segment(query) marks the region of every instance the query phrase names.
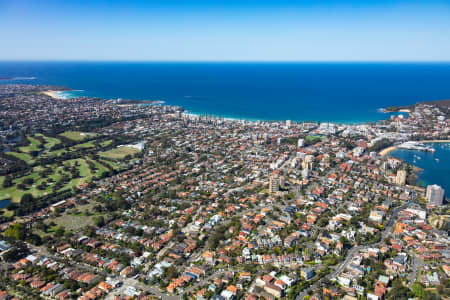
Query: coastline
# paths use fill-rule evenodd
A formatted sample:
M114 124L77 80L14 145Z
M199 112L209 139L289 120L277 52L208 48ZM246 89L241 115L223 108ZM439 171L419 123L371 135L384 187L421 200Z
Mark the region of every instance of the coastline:
M398 149L396 146L391 146L389 147L384 149L379 152L378 154L382 157L386 156L386 155L395 150Z
M388 108L383 108L380 110L384 113L397 113L401 112L408 113L412 113L412 110L408 108L402 108L390 107Z
M374 123L386 120L386 118L382 118L375 120L343 120L335 121L327 119L323 120L319 119L297 119L293 118L289 119L270 119L250 117L234 116L223 114L200 112L187 109L180 104L164 103L164 104L183 107L185 114L198 117L207 117L227 120L231 121L248 122L280 122L282 123L288 121L288 120L294 123L331 123L337 125L345 125L354 126L366 124L370 123Z
M210 114L206 113L196 112L185 110L183 113L184 115L193 117L202 118L209 118L220 119L228 121L241 122L267 122L276 121L278 120L273 120L269 120L250 118L234 117L215 114ZM279 122L284 122L284 120L279 120L277 121Z
M239 122L284 122L288 120L297 123L316 123L320 122L327 123L332 123L338 125L358 125L382 121L387 118L383 115L387 113L394 113L382 108L376 110L381 115L375 119L355 119L336 120L325 118L327 119L312 119L282 118L267 119L262 117L247 117L239 115L235 115L205 112L187 108L181 104L173 103L167 100L152 100L130 99L115 98L109 99L103 96L79 95L85 97L100 98L100 99L117 101L118 105L142 104L143 105L162 105L179 106L183 108L185 114L197 117L207 117ZM64 100L78 97L71 94L67 95L63 92L85 92L83 90L62 89L64 90L54 90L42 91L41 93L57 100Z
M43 91L40 93L48 96L54 99L60 100L64 100L80 97L78 96L77 96L71 95L76 92L85 92L82 90L76 90L65 88L60 88L62 89Z
M124 99L118 98L108 100L117 100L118 105L140 104L163 105L178 106L182 107L185 114L198 117L207 117L221 119L229 121L246 122L284 122L288 120L297 123L307 123L311 122L316 123L320 122L325 123L332 123L338 125L358 125L370 123L374 123L385 120L387 118L382 114L400 112L410 113L411 109L402 108L396 111L390 111L389 108L381 108L376 110L381 115L374 120L364 118L362 119L354 119L336 120L325 118L327 119L305 119L293 117L288 119L284 118L274 118L267 119L263 117L248 117L240 115L221 113L212 113L200 111L195 109L191 109L183 104L171 103L173 101L165 100L152 100L130 99ZM89 94L77 96L71 94L73 93L65 94L66 90L49 90L40 92L54 99L62 100L79 97L90 97L99 98L107 100L109 99L100 96L95 97ZM394 149L385 150L385 149L380 152L381 157L385 155ZM75 90L67 89L67 91L76 92L80 91L84 92L84 90Z
M50 97L54 99L61 99L61 97L56 94L60 91L49 90L51 91L45 91L41 92L41 93Z
M369 119L365 120L338 120L338 121L330 119L298 119L294 118L286 119L282 118L278 119L271 119L252 117L239 116L227 114L211 113L194 110L189 110L180 104L172 103L166 100L153 100L131 99L114 98L110 99L100 96L85 95L84 97L100 98L100 99L117 101L117 105L128 105L132 104L145 105L160 105L179 106L183 108L184 114L201 118L206 117L220 119L228 121L243 122L284 122L288 120L297 123L319 123L317 122L332 123L338 125L358 125L382 121L386 119L382 114L391 113L381 109L377 110L380 114L379 118L372 120ZM84 90L76 90L68 89L66 90L54 90L42 91L41 93L46 95L54 99L63 100L77 97L71 95L69 96L61 95L62 92L84 92Z

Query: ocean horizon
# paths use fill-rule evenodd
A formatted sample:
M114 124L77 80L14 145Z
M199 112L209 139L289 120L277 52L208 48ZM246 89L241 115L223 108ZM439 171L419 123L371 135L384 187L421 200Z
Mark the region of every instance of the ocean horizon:
M0 84L22 83L27 84L44 84L68 87L73 90L63 94L69 96L84 96L114 99L161 100L166 104L182 106L188 113L236 119L257 120L273 120L316 121L342 123L356 123L373 122L388 118L390 114L380 112L381 108L398 105L408 105L424 101L450 99L450 63L426 62L379 62L262 62L76 62L29 62L0 62L0 77L14 78L7 80L0 80Z

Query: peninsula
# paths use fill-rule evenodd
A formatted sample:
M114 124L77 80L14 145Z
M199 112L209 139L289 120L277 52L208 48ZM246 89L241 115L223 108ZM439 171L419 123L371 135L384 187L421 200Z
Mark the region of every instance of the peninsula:
M441 111L448 115L450 114L450 100L446 99L447 100L428 101L420 102L412 105L404 106L391 106L384 109L382 110L385 112L405 112L409 113L413 111L415 111L414 110L416 106L425 105L429 105L433 106L438 107L442 110Z

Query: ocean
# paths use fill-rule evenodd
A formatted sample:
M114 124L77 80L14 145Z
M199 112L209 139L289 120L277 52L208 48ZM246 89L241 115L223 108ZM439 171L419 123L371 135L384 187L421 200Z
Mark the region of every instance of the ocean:
M183 106L189 113L253 120L331 121L338 123L352 123L371 122L386 118L390 115L380 112L380 108L395 105L408 105L421 101L446 99L450 98L450 63L171 63L131 62L0 62L0 77L13 77L13 80L0 80L0 84L11 83L42 84L65 86L75 90L65 96L92 96L110 99L117 98L151 100L163 100L166 104Z
M389 153L389 156L395 157L403 160L424 170L419 173L418 184L424 187L431 184L437 184L444 188L447 192L445 197L449 198L450 192L450 143L433 143L431 144L426 144L433 147L436 151L434 152L428 152L409 150L401 149L397 149Z

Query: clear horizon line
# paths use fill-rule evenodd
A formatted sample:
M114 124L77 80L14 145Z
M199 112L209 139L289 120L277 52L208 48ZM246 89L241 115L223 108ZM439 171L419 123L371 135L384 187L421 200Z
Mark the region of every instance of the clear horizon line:
M329 64L352 63L356 64L361 63L375 64L380 63L403 64L413 63L422 64L449 64L450 60L121 60L83 59L59 59L55 60L47 59L0 59L0 62L5 63L22 63L45 62L52 62L59 63L63 62L86 63L92 62L117 63L206 63L246 63L250 64L261 63L271 63L290 64L288 63L310 64L329 63Z

